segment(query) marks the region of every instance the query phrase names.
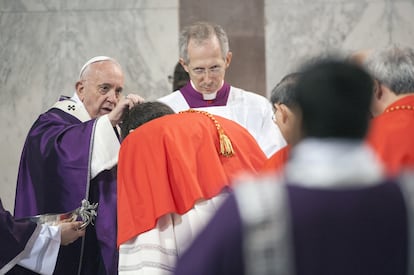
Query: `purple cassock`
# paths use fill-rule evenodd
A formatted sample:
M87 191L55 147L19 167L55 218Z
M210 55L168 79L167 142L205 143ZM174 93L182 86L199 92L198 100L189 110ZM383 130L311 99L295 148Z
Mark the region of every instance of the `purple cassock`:
M229 96L231 86L227 83L224 83L222 87L218 90L215 98L211 100L204 100L203 95L195 90L189 81L185 86L180 89L181 94L182 94L190 108L212 107L213 106L224 106L227 104L227 100Z
M343 189L327 189L302 186L290 183L286 185L274 181L268 184L256 182L246 189L246 204L240 203L240 194L237 189L222 206L204 230L178 262L175 274L184 275L196 274L201 275L242 274L327 275L404 275L408 274L408 246L409 240L407 209L402 190L397 183L384 181L372 186ZM263 210L259 212L246 208L241 211L241 207L251 206L256 203L260 204ZM245 221L246 216L251 223Z
M98 202L97 216L94 225L89 225L84 238L79 240L68 246L61 247L58 257L55 274L78 274L79 262L82 257L81 274L117 274L118 255L116 247L116 166L110 170L104 170L89 182L90 174L91 143L96 120L94 119L82 122L74 116L57 108L53 108L40 116L31 128L26 140L21 157L17 185L15 207L15 217L19 218L48 213L63 213L74 210L81 205L81 201L86 198L92 203ZM68 108L75 108L75 105L69 105Z
M2 270L9 270L16 264L18 255L23 251L30 241L33 241L31 237L35 232L36 228L36 224L32 222L26 221L16 221L3 207L1 200L0 201L0 273L2 273ZM13 268L10 274L13 274Z

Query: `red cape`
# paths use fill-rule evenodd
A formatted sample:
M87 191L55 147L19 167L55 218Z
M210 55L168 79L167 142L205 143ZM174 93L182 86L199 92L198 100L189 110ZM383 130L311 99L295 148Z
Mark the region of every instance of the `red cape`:
M118 170L118 246L128 240L154 227L158 218L168 213L184 214L191 209L196 201L202 199L209 199L217 195L226 186L231 185L231 179L243 171L252 172L259 172L266 158L264 154L253 137L249 134L247 130L235 122L219 116L214 116L221 126L231 141L235 154L229 158L219 154L219 140L217 128L212 120L204 114L196 113L181 113L166 116L156 119L141 126L133 132L122 142L119 155Z
M367 137L368 143L372 146L390 174L394 175L399 172L404 168L414 168L414 138L413 134L414 128L414 95L409 95L398 100L386 108L386 111L372 120L369 132Z
M273 154L270 158L265 161L262 171L265 172L270 172L279 171L283 169L288 160L291 148L290 144L285 146Z

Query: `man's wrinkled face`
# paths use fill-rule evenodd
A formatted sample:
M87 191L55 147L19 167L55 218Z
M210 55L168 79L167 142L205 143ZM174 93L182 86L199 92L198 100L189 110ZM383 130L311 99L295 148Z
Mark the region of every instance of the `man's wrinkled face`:
M121 69L119 65L111 61L102 61L90 64L83 74L81 80L77 82L76 87L77 93L92 119L109 113L114 109L120 98L124 84L124 77Z
M214 36L200 44L195 43L193 40L190 40L188 46L188 64L185 63L183 59L179 59L184 68L188 73L197 91L203 94L213 93L220 89L224 80L225 72L229 65L231 60L231 52L228 53L226 57L223 57L218 39Z

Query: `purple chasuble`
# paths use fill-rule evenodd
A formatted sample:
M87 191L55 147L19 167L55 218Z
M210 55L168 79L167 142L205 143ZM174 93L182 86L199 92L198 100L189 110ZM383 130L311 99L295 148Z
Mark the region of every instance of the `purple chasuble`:
M59 109L53 108L40 116L29 131L21 156L16 192L15 209L15 216L19 218L33 215L49 213L62 213L71 211L80 206L82 200L86 195L88 179L88 172L91 140L95 119L87 121L83 123L73 116ZM83 257L82 274L116 274L118 254L116 247L116 166L112 169L104 171L91 181L88 200L92 203L98 202L97 217L94 224L87 227ZM60 248L55 274L77 274L79 261L81 254L82 239L79 239L72 244Z
M190 108L196 108L216 106L224 106L227 104L227 100L229 95L230 89L231 86L225 82L216 94L216 98L211 100L204 100L203 95L195 90L192 86L190 80L185 86L180 89L181 94L182 94Z
M407 273L408 259L408 234L407 213L403 196L397 183L390 182L364 188L338 189L309 188L288 184L289 209L291 214L295 270L297 275L309 275L313 274L326 275L332 274L339 275L364 275L369 274L384 275L388 274L403 275Z
M407 211L399 185L393 182L385 182L376 186L347 189L337 189L309 188L287 184L286 188L293 238L292 245L294 253L293 261L296 275L350 275L365 275L369 274L382 275L406 275L408 264L408 236ZM209 275L246 274L243 250L244 244L244 234L247 229L243 224L234 193L230 195L192 244L179 259L174 274L179 275ZM264 250L264 255L277 255L270 251ZM261 224L254 224L260 230ZM273 264L272 257L267 263Z
M4 209L0 198L0 269L2 268L11 261L22 252L25 248L36 228L36 224L32 222L26 221L17 221L13 218L9 212Z

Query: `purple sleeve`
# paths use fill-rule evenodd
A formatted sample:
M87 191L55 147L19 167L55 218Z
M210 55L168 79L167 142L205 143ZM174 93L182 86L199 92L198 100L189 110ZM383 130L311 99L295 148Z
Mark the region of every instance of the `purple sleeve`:
M25 221L15 221L8 211L5 210L0 199L0 265L0 269L2 268L11 261L19 254L25 249L25 247L33 233L36 227L36 224L31 222Z
M81 200L85 197L87 180L90 144L94 120L82 123L76 118L58 109L52 109L40 116L29 131L22 153L19 169L16 192L15 213L17 218L46 213L61 213L70 211L80 206Z
M73 210L80 206L81 202L85 197L89 180L88 173L90 154L90 146L95 120L82 122L75 117L59 109L51 109L39 117L30 130L25 143L20 162L15 203L15 214L17 218L46 213L62 213ZM116 166L111 169L103 171L91 181L88 199L92 203L98 202L98 215L93 226L88 226L85 238L82 268L82 274L97 274L97 259L102 258L108 274L116 274L118 255L116 248ZM82 238L68 246L61 246L55 270L55 274L77 274Z
M223 204L209 223L186 251L179 259L174 274L179 275L191 275L195 274L202 275L208 275L235 274L244 275L242 240L242 225L234 195L230 195L228 199Z

